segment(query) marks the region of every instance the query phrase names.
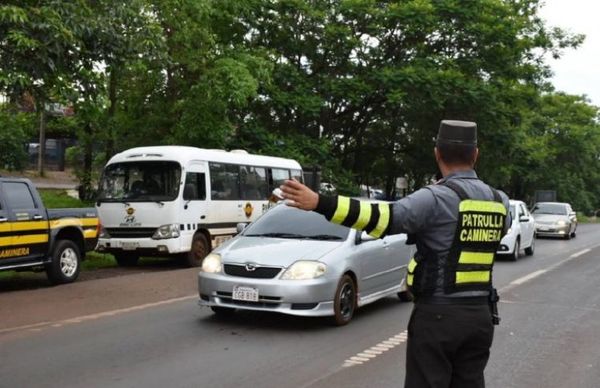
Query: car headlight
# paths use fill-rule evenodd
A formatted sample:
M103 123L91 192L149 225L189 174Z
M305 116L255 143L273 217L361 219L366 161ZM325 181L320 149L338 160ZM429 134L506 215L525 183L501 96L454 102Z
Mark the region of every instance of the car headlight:
M155 239L163 239L176 238L180 236L180 232L179 225L177 224L166 224L168 225L163 225L157 228L156 232L153 234L152 238Z
M286 280L304 280L317 278L323 275L326 271L327 266L323 263L316 261L297 261L288 268L282 275L281 279Z
M202 263L201 270L207 273L217 273L221 272L222 268L222 262L220 254L210 253L204 259Z
M560 220L556 222L556 225L559 226L565 226L567 224L564 220Z

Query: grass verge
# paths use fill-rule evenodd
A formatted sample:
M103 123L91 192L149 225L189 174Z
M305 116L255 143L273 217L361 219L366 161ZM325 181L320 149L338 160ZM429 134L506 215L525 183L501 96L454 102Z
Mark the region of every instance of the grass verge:
M50 209L55 208L71 208L94 207L94 201L81 201L80 199L72 197L68 195L66 190L58 189L38 189L39 192L45 207Z

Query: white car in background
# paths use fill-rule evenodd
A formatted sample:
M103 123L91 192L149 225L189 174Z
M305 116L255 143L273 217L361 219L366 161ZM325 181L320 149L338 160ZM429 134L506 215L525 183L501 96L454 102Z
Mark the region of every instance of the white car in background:
M516 200L510 200L510 214L512 219L512 223L507 233L503 238L498 249L497 254L506 256L515 262L520 256L521 249L524 249L525 254L529 256L534 254L535 244L535 222L532 216L524 202Z

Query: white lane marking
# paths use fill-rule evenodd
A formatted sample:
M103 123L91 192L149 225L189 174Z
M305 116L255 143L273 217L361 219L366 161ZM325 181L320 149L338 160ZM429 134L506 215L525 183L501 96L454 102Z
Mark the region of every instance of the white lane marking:
M197 294L182 297L169 299L161 301L143 304L126 308L119 309L93 314L72 318L57 321L43 322L35 324L14 327L2 329L0 329L0 334L1 334L29 329L35 329L40 330L40 328L49 326L54 327L60 327L64 325L99 319L100 318L122 314L130 312L142 310L163 305L170 304L187 300L198 298Z
M506 292L517 286L522 284L539 276L544 273L552 271L557 268L566 263L591 251L595 249L600 247L600 244L595 244L587 248L572 254L564 259L545 269L536 271L522 277L513 281L500 289L499 290L500 293Z
M589 248L583 250L578 252L571 255L570 258L575 258L585 254L591 251L591 249Z
M407 341L407 330L397 334L363 351L358 353L354 356L344 361L342 367L349 367L363 364L373 359L387 351Z
M510 283L509 285L519 285L524 283L548 271L546 270L538 270L515 280Z

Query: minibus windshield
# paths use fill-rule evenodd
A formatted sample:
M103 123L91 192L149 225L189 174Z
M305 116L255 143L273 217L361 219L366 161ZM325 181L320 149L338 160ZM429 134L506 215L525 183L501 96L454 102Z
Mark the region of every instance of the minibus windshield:
M181 167L177 162L167 161L140 161L109 164L105 169L101 181L98 202L153 202L172 201L176 199L179 191L181 175Z

